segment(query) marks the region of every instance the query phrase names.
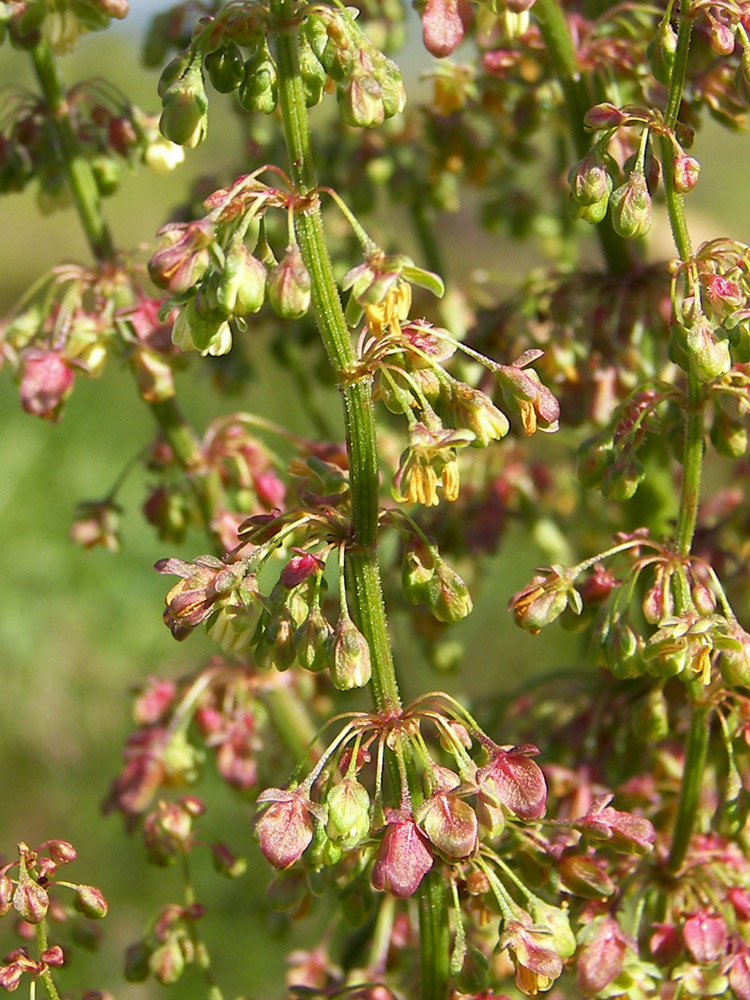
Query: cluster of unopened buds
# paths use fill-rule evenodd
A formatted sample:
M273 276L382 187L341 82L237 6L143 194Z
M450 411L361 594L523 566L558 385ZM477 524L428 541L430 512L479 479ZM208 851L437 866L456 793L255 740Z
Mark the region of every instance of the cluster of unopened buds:
M18 845L18 860L2 864L0 868L0 917L16 912L17 930L21 937L28 939L36 937L36 928L50 919L56 922L63 922L76 913L90 920L98 920L107 915L108 905L101 891L95 886L71 882L58 876L58 869L76 860L77 852L69 842L54 839L47 841L32 850L24 842ZM62 967L67 960L61 945L48 943L46 932L43 936L44 945L37 957L30 956L27 946L16 948L2 959L0 966L0 987L9 992L16 991L25 975L34 980L51 978L51 970ZM73 893L69 905L64 899L67 892Z
M569 569L554 565L538 575L509 602L518 625L534 633L569 612L587 622L609 601L609 607L598 626L598 638L606 666L617 678L634 678L646 672L663 679L679 675L685 682L696 680L707 686L719 677L731 688L745 686L750 678L750 636L737 620L713 568L695 556L682 557L668 547L649 538L645 530L622 536L620 543L599 556ZM603 561L625 553L631 562L622 581L604 568ZM575 585L578 578L588 570L593 570L578 590ZM636 612L634 597L641 592L640 606ZM650 628L654 629L645 639L640 633ZM641 614L646 629L640 625L636 614Z
M195 26L189 48L174 58L161 74L159 88L163 109L159 127L166 137L183 146L194 147L206 138L208 102L204 73L219 93L237 92L240 104L247 111L271 114L277 106L277 69L267 39L272 14L263 3L230 6L214 17L202 17ZM321 102L324 92L335 89L343 120L354 127L372 127L404 110L405 94L398 67L371 43L354 21L358 11L352 8L336 8L323 3L309 3L301 13L299 65L308 108Z

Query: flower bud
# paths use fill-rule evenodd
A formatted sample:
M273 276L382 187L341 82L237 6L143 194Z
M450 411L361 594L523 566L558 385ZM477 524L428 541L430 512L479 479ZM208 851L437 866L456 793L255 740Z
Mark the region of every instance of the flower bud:
M301 856L313 839L314 826L307 798L299 789L295 792L283 793L289 797L273 802L261 816L256 825L256 835L259 841L261 851L268 862L276 868L283 869L291 867ZM277 790L268 790L259 797L258 802L262 801L265 795Z
M156 948L149 957L149 969L160 984L164 985L171 985L178 981L182 975L186 966L185 956L179 941L175 938L171 938L165 943Z
M172 82L161 94L162 112L159 123L159 128L164 137L179 145L194 148L205 140L207 132L207 113L208 105L200 63L193 59L184 73Z
M343 613L339 619L333 636L331 678L334 686L340 690L347 690L362 687L369 682L371 675L371 660L369 647L367 641L347 613Z
M212 85L219 93L230 93L238 88L243 82L245 75L245 66L241 51L236 43L233 41L228 44L208 54L205 58L204 65Z
M225 263L216 291L217 306L227 316L235 315L240 316L257 313L264 303L267 273L262 263L250 253L241 239L234 239L226 252Z
M199 312L196 306L196 299L190 299L180 311L174 323L172 334L172 342L183 351L193 349L197 350L203 355L220 356L228 353L232 345L232 334L228 322L219 311L203 310Z
M349 850L367 837L370 831L370 818L369 814L370 800L367 790L354 778L346 777L332 788L326 799L328 810L328 821L326 829L328 836L339 843L344 850Z
M105 898L99 889L93 886L85 885L78 885L75 892L74 903L75 909L90 919L100 919L106 916L108 909L108 904Z
M300 37L299 64L300 72L306 95L306 106L310 108L315 106L322 100L327 74L308 39L306 32L301 32Z
M618 811L607 804L614 798L610 793L596 797L587 814L576 826L591 839L606 841L618 852L643 855L653 850L656 834L653 826L647 818L627 812Z
M389 811L387 826L372 873L372 883L375 888L381 890L385 889L398 898L407 898L416 892L425 874L432 868L434 861L412 817L404 816L401 812Z
M600 433L582 443L578 451L575 474L579 483L586 488L594 488L600 486L606 469L613 463L615 455L612 436L608 433Z
M486 394L463 383L457 383L452 389L448 405L449 414L455 427L470 430L475 434L475 446L486 447L492 441L502 439L509 431L510 427L508 419L492 402Z
M478 820L473 808L465 801L451 794L440 792L424 802L419 808L415 818L435 848L451 861L469 857L476 849L478 838Z
M700 163L694 158L681 151L675 155L673 162L673 177L675 190L680 193L687 193L693 189L697 183L700 170Z
M565 911L558 907L548 904L539 898L534 896L529 905L529 911L533 919L534 923L547 929L551 935L551 944L561 959L566 960L572 957L576 949L576 939L570 925L570 921Z
M14 884L11 877L4 873L0 875L0 918L8 913L13 906Z
M290 668L296 659L295 644L295 637L296 625L289 608L285 605L281 605L277 610L273 612L266 625L255 653L256 664L263 669L268 669L272 667L280 671L284 671Z
M299 247L295 244L288 247L285 256L269 273L267 282L268 298L273 309L282 319L298 319L306 314L310 305L312 284L310 275L303 261Z
M687 329L684 346L688 359L690 372L701 382L706 383L725 374L730 370L732 363L728 340L724 339L718 340L710 323L704 319L698 318L692 326Z
M635 494L645 475L645 468L639 458L628 449L624 449L607 468L602 478L601 487L602 494L606 497L621 503L631 499Z
M592 225L595 225L603 221L606 216L610 201L610 193L605 194L599 201L590 204L584 205L576 201L571 193L568 203L568 210L571 217L575 219L584 221Z
M357 72L350 75L336 87L336 94L342 119L349 126L367 128L382 124L385 118L385 111L381 86L369 72Z
M455 977L456 988L463 994L468 994L475 996L486 990L489 984L489 963L488 959L481 950L470 944L466 950L463 963L460 970Z
M577 204L583 206L589 206L608 198L613 188L613 182L601 151L595 146L587 155L572 168L568 175L568 183L570 184L572 197Z
M719 454L725 457L733 459L739 459L746 453L748 445L748 433L745 423L734 418L724 410L717 406L710 432L711 441Z
M473 603L467 586L461 578L442 558L438 557L435 562L435 569L427 584L427 602L430 607L435 618L440 622L453 623L460 621L472 611Z
M381 94L385 119L389 119L404 110L406 103L406 94L400 69L395 62L376 51L376 57L374 61L374 72L381 89Z
M318 604L312 606L306 619L297 629L294 635L294 645L297 661L304 669L314 672L318 672L330 666L331 662L331 645L333 634L333 629L323 614Z
M435 573L436 561L435 552L419 538L413 535L408 541L405 548L402 564L402 584L405 596L411 604L427 604L430 600L430 583Z
M677 45L677 35L667 18L660 23L657 33L648 44L646 51L647 60L652 73L656 80L664 86L669 86Z
M585 898L596 899L612 896L615 892L617 887L604 869L603 863L590 856L574 854L567 854L562 857L558 863L558 870L562 884L572 893Z
M603 102L591 108L584 116L584 124L586 128L593 131L606 130L617 128L627 120L628 116L622 111L609 102Z
M49 907L49 897L47 891L35 881L27 876L22 876L13 894L12 901L13 907L28 924L39 924L45 917Z
M651 225L651 201L644 174L635 168L631 173L625 183L613 191L610 200L610 206L613 228L622 238L641 237L647 234Z
M21 404L25 412L54 422L59 419L65 401L72 392L74 381L73 371L57 352L31 349L26 354L23 360L19 392Z
M245 75L239 93L239 99L242 107L249 111L270 114L275 110L278 98L276 66L266 46L262 45L245 61Z
M732 687L750 687L750 635L735 621L731 621L727 630L729 636L738 641L740 649L723 649L720 660L720 670L723 681Z
M612 623L603 642L603 646L607 669L618 679L630 679L641 675L645 670L641 655L641 648L642 644L634 630L626 621L618 619Z

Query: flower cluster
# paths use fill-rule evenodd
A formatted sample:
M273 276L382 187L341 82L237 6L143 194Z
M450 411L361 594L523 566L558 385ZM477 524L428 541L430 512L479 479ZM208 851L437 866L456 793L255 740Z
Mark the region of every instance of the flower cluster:
M456 938L451 965L459 990L487 988L494 977L484 954L496 950L509 958L519 990L530 995L549 988L576 951L576 940L564 909L546 901L526 886L521 871L555 859L567 891L575 895L612 895L615 889L602 860L593 861L596 844L624 859L651 851L655 837L651 823L643 817L613 809L610 794L595 799L583 815L546 823L547 786L533 745L498 746L445 694L423 696L401 712L381 716L352 714L304 779L298 774L286 788L265 789L257 801L264 807L256 821L256 835L265 858L281 873L272 885L271 897L295 910L304 904L305 882L289 869L303 861L307 872L329 871L336 884L356 896L365 880L398 899L413 896L429 873L451 885ZM505 846L512 843L526 861L511 868L505 861ZM419 765L420 785L407 779L406 761ZM399 778L394 784L385 777L391 761ZM582 853L574 847L581 839L592 847ZM492 933L493 916L500 919L500 933ZM564 847L569 855L564 865L560 856ZM438 741L431 747L430 730Z

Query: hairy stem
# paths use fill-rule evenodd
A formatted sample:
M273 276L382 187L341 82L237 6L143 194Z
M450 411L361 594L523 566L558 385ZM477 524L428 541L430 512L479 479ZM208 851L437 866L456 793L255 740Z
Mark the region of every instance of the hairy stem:
M690 725L685 748L685 759L682 783L669 858L667 865L670 874L679 874L683 864L694 828L701 794L712 712L711 706L694 700Z
M393 660L382 592L377 543L379 477L371 379L363 376L352 380L356 359L330 262L317 198L311 198L308 208L296 216L296 232L302 256L312 278L312 303L321 337L340 386L343 402L350 475L353 544L347 549L346 578L354 618L371 648L373 697L378 712L396 713L402 706ZM276 54L280 105L293 182L300 195L314 194L317 184L310 146L310 136L304 90L299 70L297 33L292 30L279 31ZM419 889L420 919L421 1000L447 1000L450 982L446 884L438 875L427 875ZM273 0L272 7L279 20L291 21L291 5L285 0Z
M682 866L695 825L705 766L712 709L702 701L702 691L696 683L693 690L691 723L687 738L681 792L674 827L668 866L670 872L677 873ZM683 455L683 474L676 537L679 554L685 557L690 553L695 532L700 494L704 447L704 405L700 382L693 374L687 373L688 406L685 421L685 441ZM684 86L692 29L690 0L681 2L677 45L671 78L664 124L671 130L675 129ZM692 245L685 217L683 196L674 187L673 149L667 137L662 137L662 161L668 212L676 248L681 259L686 262L692 255ZM677 611L684 610L691 602L684 575L677 596Z
M379 473L371 377L352 377L356 364L356 357L335 280L327 247L318 199L314 194L317 186L303 82L299 71L298 40L295 30L282 30L277 37L277 65L280 107L291 169L290 174L298 194L310 196L308 207L295 216L295 229L303 259L312 279L312 305L322 340L339 384L343 401L349 466L352 513L352 544L347 548L346 577L354 618L370 647L373 675L373 694L378 711L396 712L401 708L401 703L388 632L377 552ZM274 0L273 11L282 23L292 21L291 5L283 0Z

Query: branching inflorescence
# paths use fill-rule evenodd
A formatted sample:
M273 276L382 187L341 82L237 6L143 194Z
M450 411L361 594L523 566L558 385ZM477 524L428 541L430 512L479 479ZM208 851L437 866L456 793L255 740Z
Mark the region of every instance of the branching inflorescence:
M702 113L742 126L750 92L750 10L737 0L587 7L555 0L431 0L417 5L427 52L443 60L428 72L433 93L413 112L393 53L402 39L404 10L388 0L342 3L242 0L210 6L189 2L157 15L147 36L146 62L161 66L159 124L105 80L64 86L57 59L79 36L127 13L125 5L97 0L0 2L0 34L31 58L39 93L12 88L0 110L0 192L36 185L42 212L71 200L91 250L91 264L59 264L24 295L0 325L0 342L27 413L57 422L79 376L97 377L112 354L129 370L159 432L140 455L151 479L143 513L166 544L204 535L203 556L159 559L155 570L179 579L167 594L163 621L180 642L202 625L221 653L177 679L150 678L137 688L134 729L104 807L141 831L149 861L181 871L183 897L162 907L126 954L126 978L175 984L195 965L212 1000L222 1000L217 971L199 930L207 907L195 897L191 852L206 847L220 875L241 879L245 862L201 823L207 805L194 793L209 761L240 798L258 803L251 827L273 874L268 905L301 920L325 895L333 916L317 947L288 957L291 995L492 999L513 988L527 995L651 998L750 996L750 868L747 835L750 723L750 638L738 615L747 593L747 504L741 488L750 406L750 248L720 237L693 248L684 201L699 183L700 163L692 151ZM487 554L496 552L511 522L552 562L509 600L515 622L534 635L557 620L582 634L581 668L511 692L501 629L488 640L506 674L473 706L442 690L401 698L407 653L393 624L409 619L432 665L457 665L463 655L448 629L470 615ZM125 163L169 172L208 137L208 86L233 102L246 143L239 168L223 164L158 231L148 262L118 250L102 208ZM10 951L0 967L0 986L13 992L25 976L59 1000L53 974L66 955L46 938L57 886L73 890L75 908L92 918L108 909L99 890L55 877L76 851L53 839L0 868L0 914L17 911L21 936L38 940ZM251 389L250 364L265 363L269 343L308 415L306 436L244 408L195 431L177 402L176 373L197 353L227 388ZM526 276L510 299L468 283L436 213L467 207L466 189L489 229L543 238L553 263ZM85 546L120 547L118 492L133 460L104 497L80 504L71 536ZM677 254L669 263L646 262L642 247L663 198ZM380 235L383 192L411 224L414 248ZM701 499L708 448L732 463L720 490ZM582 265L578 245L585 222L595 227L603 265ZM335 93L336 121L311 130L310 110ZM537 453L535 433L562 430L565 444ZM319 402L326 385L336 385L341 405L335 420ZM362 687L372 694L367 710L347 700ZM446 60L465 40L466 63Z

